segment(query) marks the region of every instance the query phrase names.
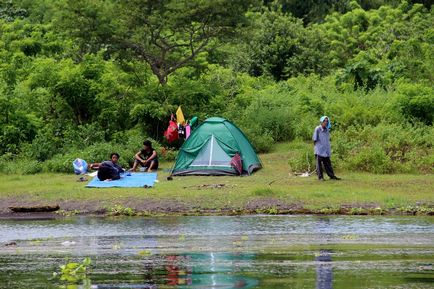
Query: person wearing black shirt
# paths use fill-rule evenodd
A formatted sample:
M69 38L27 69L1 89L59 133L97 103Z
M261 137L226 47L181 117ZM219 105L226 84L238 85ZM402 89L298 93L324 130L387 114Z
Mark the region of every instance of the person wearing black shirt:
M157 153L155 149L153 149L152 144L149 140L145 140L143 143L143 147L139 152L138 151L134 157L134 163L132 168L133 169L129 170L135 172L138 166L144 167L145 171L149 172L153 170L157 170L159 165L158 161L158 157Z
M110 160L106 161L104 161L101 163L94 163L90 165L91 170L92 169L97 169L98 171L97 175L99 180L102 181L107 181L116 180L120 179L120 174L124 172L125 170L121 167L119 166L118 161L120 157L118 153L112 153L110 157Z

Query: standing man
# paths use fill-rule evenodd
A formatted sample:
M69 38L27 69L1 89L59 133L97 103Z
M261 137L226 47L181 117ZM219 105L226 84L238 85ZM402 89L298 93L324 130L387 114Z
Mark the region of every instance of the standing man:
M330 136L329 131L331 127L330 121L327 116L322 116L320 119L320 125L316 127L313 134L314 148L314 152L316 159L316 168L319 180L324 181L322 165L323 164L326 172L330 179L337 180L341 179L337 177L334 174L330 159L331 153Z

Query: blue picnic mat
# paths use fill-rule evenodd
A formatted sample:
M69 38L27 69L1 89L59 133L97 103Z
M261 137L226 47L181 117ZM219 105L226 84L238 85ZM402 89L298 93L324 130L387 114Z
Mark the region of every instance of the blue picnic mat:
M153 186L157 178L157 173L145 173L141 172L139 173L126 173L122 174L120 180L106 181L99 181L98 177L94 177L85 187L95 188L124 187L142 187L146 186L150 187Z

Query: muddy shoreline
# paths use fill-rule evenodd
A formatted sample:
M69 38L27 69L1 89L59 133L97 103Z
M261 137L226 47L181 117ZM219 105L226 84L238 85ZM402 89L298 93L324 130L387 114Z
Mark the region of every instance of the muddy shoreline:
M249 200L244 206L213 208L203 208L195 204L183 202L166 200L145 199L128 199L116 202L116 203L104 201L64 201L52 203L45 203L26 201L14 199L6 199L1 200L0 211L0 220L45 219L61 218L75 216L93 216L98 217L121 216L196 216L219 215L227 216L261 214L278 215L415 215L434 216L434 208L433 204L424 204L402 208L383 208L374 203L364 204L346 204L329 207L310 208L306 207L301 203L286 203L281 200L273 198L260 198ZM16 206L26 207L43 206L55 206L59 206L59 210L52 212L13 212L10 208Z

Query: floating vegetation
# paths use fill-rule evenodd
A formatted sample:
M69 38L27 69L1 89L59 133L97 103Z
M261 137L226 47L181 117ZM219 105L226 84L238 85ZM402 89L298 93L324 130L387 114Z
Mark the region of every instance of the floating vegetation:
M54 278L55 277L59 276L61 281L65 281L67 283L71 284L76 284L81 282L86 283L88 283L87 276L89 269L91 265L91 259L87 257L81 263L73 262L68 263L60 266L60 273L56 272L53 273Z
M125 207L121 205L114 205L114 206L109 208L108 211L108 215L113 216L136 216L137 214L136 210L132 208L128 207Z

